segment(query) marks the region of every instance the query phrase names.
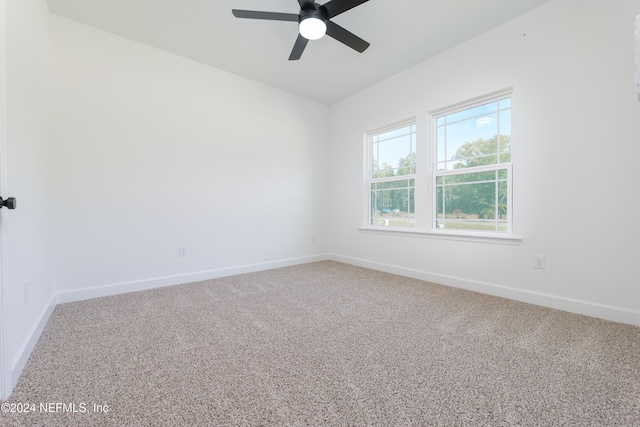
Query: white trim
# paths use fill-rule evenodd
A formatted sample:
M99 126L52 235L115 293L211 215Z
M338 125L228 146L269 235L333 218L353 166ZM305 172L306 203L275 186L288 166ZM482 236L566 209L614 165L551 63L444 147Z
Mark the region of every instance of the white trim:
M640 102L640 14L635 19L635 76L634 74L635 80L635 88L638 99Z
M177 275L159 277L148 279L117 283L94 287L56 292L56 303L59 304L134 292L212 279L240 274L248 273L327 260L328 254L318 254L309 256L285 259L237 266Z
M359 227L360 232L384 235L421 238L439 239L483 243L514 245L520 245L522 241L522 237L513 234L493 232L480 232L468 231L458 232L454 230L421 230L387 227L383 228L379 227Z
M370 135L377 134L385 133L394 130L404 127L416 124L416 115L411 117L391 124L388 124L382 127L365 132L366 137L369 137Z
M331 253L329 259L349 264L422 280L495 296L550 308L636 326L640 326L640 311L627 309L619 307L595 303L543 293L525 290L453 276L439 274L358 258Z
M511 169L513 163L509 162L499 163L487 165L456 169L448 170L437 171L433 174L438 177L443 176L452 176L464 174L469 174L485 172L489 172L502 169Z
M29 332L24 340L11 364L11 390L17 385L19 378L27 363L29 358L37 343L48 321L56 306L55 295L52 295L38 319Z
M0 220L0 242L0 401L7 400L13 388L10 380L11 376L11 366L9 363L10 358L7 347L5 307L4 288L8 263L6 258L8 253L7 249L6 226L1 223L6 221ZM0 194L7 195L7 146L6 91L6 0L0 0Z

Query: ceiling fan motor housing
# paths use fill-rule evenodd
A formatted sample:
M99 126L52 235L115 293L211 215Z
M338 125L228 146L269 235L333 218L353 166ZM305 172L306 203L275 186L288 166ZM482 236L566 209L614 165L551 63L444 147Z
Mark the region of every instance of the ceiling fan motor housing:
M322 37L326 34L328 18L326 16L316 4L313 4L314 8L301 9L299 16L299 33L309 40L316 40Z

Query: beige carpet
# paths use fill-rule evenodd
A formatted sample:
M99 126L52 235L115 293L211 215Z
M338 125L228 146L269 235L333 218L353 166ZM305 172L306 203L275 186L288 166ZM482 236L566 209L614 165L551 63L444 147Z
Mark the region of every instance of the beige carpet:
M33 405L30 413L0 413L0 426L233 426L409 426L437 425L450 426L640 426L640 328L515 302L333 262L323 262L62 305L55 310L8 403Z

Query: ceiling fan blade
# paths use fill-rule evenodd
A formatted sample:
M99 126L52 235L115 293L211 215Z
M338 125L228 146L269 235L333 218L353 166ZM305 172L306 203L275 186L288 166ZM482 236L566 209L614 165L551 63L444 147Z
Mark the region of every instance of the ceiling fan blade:
M327 18L330 19L359 5L364 3L369 0L332 0L323 5L319 8L322 12L326 14Z
M299 34L297 39L295 43L289 58L289 60L299 60L308 42L308 39L304 38L303 36Z
M298 2L300 6L300 8L304 10L307 9L313 9L314 7L314 0L298 0Z
M327 30L326 34L338 41L344 44L361 53L365 51L370 45L369 43L362 39L340 26L336 24L331 21L327 21Z
M232 12L235 17L242 18L257 19L266 20L285 21L298 22L299 18L298 14L283 13L245 10L232 9Z

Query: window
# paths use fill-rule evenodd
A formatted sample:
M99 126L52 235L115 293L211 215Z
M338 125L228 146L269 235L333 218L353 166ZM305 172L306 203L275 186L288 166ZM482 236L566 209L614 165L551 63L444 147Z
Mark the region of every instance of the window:
M521 239L513 234L513 220L511 126L511 88L428 113L424 128L431 130L417 141L416 120L407 121L365 134L365 230L373 232L398 233L461 240L483 241L511 244Z
M370 226L393 227L415 227L415 202L416 158L416 122L410 121L367 134L368 159L367 178L367 191L369 195L368 214L368 222Z
M510 93L504 93L489 99L485 98L472 104L463 105L434 115L435 127L435 147L433 187L433 225L435 229L495 232L511 232L511 102Z

